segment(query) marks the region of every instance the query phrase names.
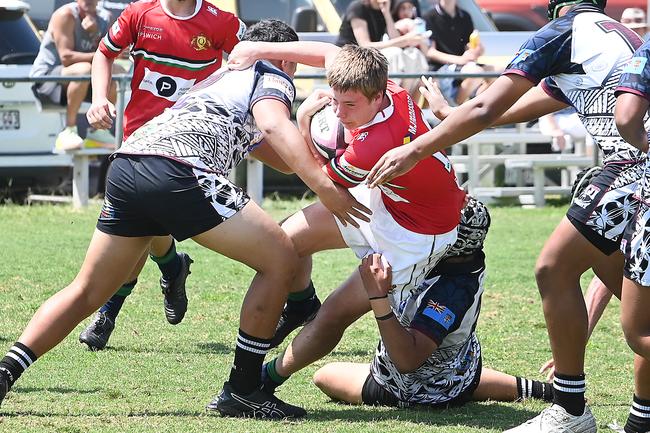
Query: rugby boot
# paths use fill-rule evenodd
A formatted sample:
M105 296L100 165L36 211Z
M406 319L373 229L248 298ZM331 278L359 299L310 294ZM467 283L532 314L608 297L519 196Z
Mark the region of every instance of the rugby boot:
M246 395L242 395L234 391L230 384L226 382L221 392L205 407L209 411L218 411L222 416L252 418L271 420L296 419L306 416L306 411L299 407L288 404L279 399L272 394L258 388Z
M181 261L181 268L179 274L172 280L168 280L163 277L160 278L160 286L164 295L164 310L166 318L169 323L174 325L180 323L186 314L188 302L185 285L188 275L191 274L190 267L193 261L188 254L182 252L178 253Z
M114 329L115 325L112 319L102 312L97 312L88 327L82 331L79 337L79 342L86 344L91 351L98 351L104 349Z
M508 430L503 433L554 433L558 432L575 433L597 433L596 421L588 406L586 406L582 415L576 416L570 414L561 406L555 404L543 410L537 417L523 423L517 427Z
M283 310L277 326L275 334L271 340L271 348L279 346L290 333L299 327L303 326L311 321L315 318L320 307L321 303L315 293L312 297L300 303L286 304Z

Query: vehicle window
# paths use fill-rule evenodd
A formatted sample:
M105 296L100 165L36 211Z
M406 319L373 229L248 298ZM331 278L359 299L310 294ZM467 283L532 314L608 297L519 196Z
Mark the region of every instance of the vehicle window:
M24 16L22 11L9 11L4 9L0 9L0 64L32 64L38 53L40 43L36 35Z

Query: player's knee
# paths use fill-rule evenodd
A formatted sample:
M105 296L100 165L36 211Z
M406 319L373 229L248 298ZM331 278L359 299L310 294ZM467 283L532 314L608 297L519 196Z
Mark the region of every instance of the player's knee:
M312 379L314 384L323 392L327 393L331 368L330 364L326 364L326 365L315 372Z
M650 329L644 329L635 319L628 317L622 317L621 322L627 344L635 353L646 358L650 357Z

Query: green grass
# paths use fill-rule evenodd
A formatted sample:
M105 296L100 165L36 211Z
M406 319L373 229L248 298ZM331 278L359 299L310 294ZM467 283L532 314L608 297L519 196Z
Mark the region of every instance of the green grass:
M189 252L195 260L189 283L190 308L183 323L172 327L165 322L158 284L159 273L153 263L148 263L132 296L127 300L110 343L110 348L100 353L88 352L76 340L84 324L78 326L68 338L29 369L5 400L0 417L0 431L39 432L258 432L498 432L534 416L545 404L535 402L517 403L471 403L462 408L443 411L421 411L381 408L362 408L331 403L310 381L316 368L334 360L368 362L373 355L379 333L368 315L351 327L334 353L300 373L278 391L280 397L306 408L310 414L306 421L277 423L221 418L205 414L204 405L219 391L231 365L240 304L253 272L243 266L205 250L188 240L178 248ZM487 243L488 275L478 333L483 344L484 365L511 373L541 379L537 370L550 354L539 297L533 277L533 265L543 243L566 210L562 207L536 209L492 208L493 225ZM0 350L5 351L18 337L39 304L73 279L83 258L98 212L97 206L80 212L62 206L0 207ZM601 429L612 419L625 420L633 392L632 355L626 346L618 322L618 300L608 308L589 345L587 358L588 396ZM357 265L352 253L325 252L315 256L314 281L322 298ZM302 201L267 201L266 208L278 220L308 202Z

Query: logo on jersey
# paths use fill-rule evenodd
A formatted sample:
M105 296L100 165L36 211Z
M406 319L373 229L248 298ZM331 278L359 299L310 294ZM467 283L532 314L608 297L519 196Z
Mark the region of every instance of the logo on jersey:
M202 51L207 49L211 47L212 45L211 41L204 35L203 34L199 34L199 35L193 37L191 41L191 46L197 51Z
M119 22L117 21L115 21L111 28L112 33L114 36L118 34L119 33L121 29L120 30Z
M430 300L427 304L426 308L423 310L423 314L432 319L441 325L447 330L448 330L454 322L456 317L454 313L447 307L437 302Z
M534 51L529 49L523 49L525 50L518 51L515 55L514 59L511 62L511 64L515 64L526 60Z
M188 80L182 78L160 74L145 67L145 74L139 85L138 89L147 91L157 96L168 100L174 102L187 92L193 85L196 79Z
M207 8L208 12L209 12L217 17L218 13L217 9L210 5L208 5Z
M585 209L593 202L601 190L601 188L595 185L589 184L585 189L579 196L578 198L574 200L574 204Z
M641 57L633 57L625 66L622 72L625 73L638 74L642 74L643 71L647 62L647 58Z
M355 137L355 140L359 141L363 141L368 137L369 133L368 132L364 132Z
M267 74L263 77L262 87L265 88L278 90L288 97L290 101L293 101L295 97L295 91L293 87L287 80L275 75Z

